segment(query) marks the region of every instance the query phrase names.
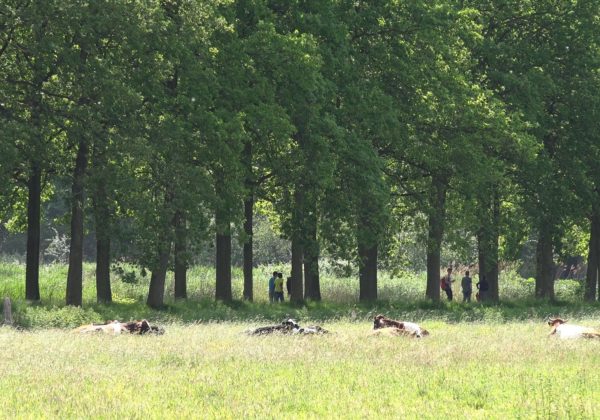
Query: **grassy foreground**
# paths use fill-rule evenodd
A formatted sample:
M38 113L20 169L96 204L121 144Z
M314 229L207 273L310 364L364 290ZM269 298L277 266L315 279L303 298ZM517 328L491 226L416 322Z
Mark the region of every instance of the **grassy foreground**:
M241 417L276 418L286 417L371 418L600 418L600 376L597 371L600 360L600 341L562 341L547 337L548 327L539 322L450 324L440 321L423 322L432 335L421 340L371 335L371 325L366 322L337 321L323 324L333 334L319 337L252 337L242 332L255 325L248 323L213 323L190 325L168 325L164 336L131 336L77 335L66 330L18 331L0 328L2 359L0 366L0 404L4 418L228 418ZM600 325L599 319L579 320L589 325Z

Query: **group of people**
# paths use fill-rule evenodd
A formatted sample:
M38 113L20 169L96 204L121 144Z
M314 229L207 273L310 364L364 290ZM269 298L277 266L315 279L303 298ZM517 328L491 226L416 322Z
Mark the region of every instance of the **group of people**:
M472 279L469 271L466 271L464 277L462 278L461 285L463 296L463 302L471 302L471 298L473 289L472 286ZM452 267L448 267L447 272L448 273L441 278L441 289L444 290L449 301L453 300L452 284L454 281L452 274ZM484 275L481 275L479 282L475 283L478 290L476 297L478 301L482 301L486 300L489 289L489 285Z
M269 302L284 302L284 286L283 273L274 271L269 281L268 286ZM452 275L452 267L447 267L447 274L441 278L441 289L444 290L449 301L453 301L453 294L452 285L455 281ZM469 271L466 271L464 277L462 278L461 285L463 296L463 302L471 302L472 290L472 279ZM480 281L475 284L478 290L476 297L477 301L481 301L486 300L489 288L489 285L484 275L480 275ZM288 297L291 293L291 277L287 277L286 286Z
M284 290L283 288L284 284L283 277L283 273L274 271L272 276L269 280L268 286L269 296L269 300L271 303L276 302L284 302ZM286 286L288 297L291 293L291 277L287 277Z

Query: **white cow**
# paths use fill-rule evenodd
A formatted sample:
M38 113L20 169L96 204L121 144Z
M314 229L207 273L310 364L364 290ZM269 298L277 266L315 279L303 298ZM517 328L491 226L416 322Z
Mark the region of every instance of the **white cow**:
M596 329L588 327L571 324L566 324L566 321L560 318L554 318L548 320L548 324L552 327L550 335L556 335L562 339L591 338L600 338L600 331Z

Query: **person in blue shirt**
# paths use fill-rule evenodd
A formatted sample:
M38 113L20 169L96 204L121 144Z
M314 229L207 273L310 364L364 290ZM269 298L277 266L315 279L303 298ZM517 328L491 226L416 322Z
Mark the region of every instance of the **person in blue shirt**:
M268 287L269 298L269 302L273 303L274 299L275 279L277 278L278 274L279 273L275 271L272 276L269 280Z

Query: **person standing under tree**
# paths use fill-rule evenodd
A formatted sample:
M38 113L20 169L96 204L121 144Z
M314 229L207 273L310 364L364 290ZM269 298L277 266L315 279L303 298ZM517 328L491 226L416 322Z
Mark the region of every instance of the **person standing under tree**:
M275 281L274 296L274 300L277 302L283 302L284 300L283 283L284 283L283 279L283 275L281 272L277 274Z
M466 302L471 302L472 288L472 279L470 276L470 272L466 271L461 283L463 295L463 303Z
M441 287L446 293L447 297L449 301L452 301L453 297L452 287L452 283L455 281L452 278L452 267L448 267L446 275L442 277L441 282Z
M485 275L480 275L480 280L476 285L479 290L478 294L479 296L479 301L484 301L486 300L488 296L487 296L489 288L489 285L486 279Z
M269 302L272 303L273 303L274 299L275 279L277 278L278 272L274 271L272 276L269 280L268 284Z

